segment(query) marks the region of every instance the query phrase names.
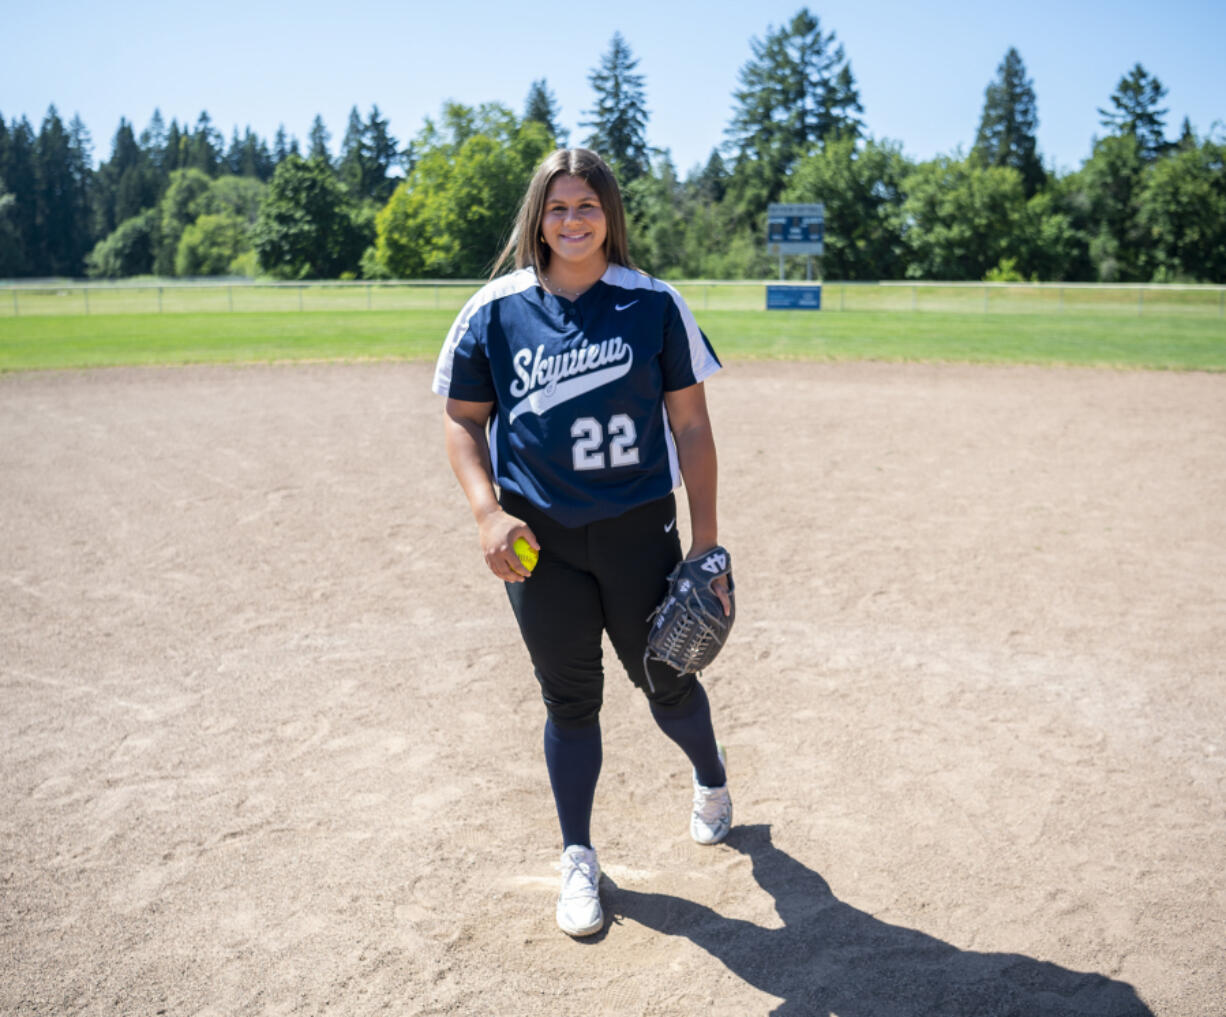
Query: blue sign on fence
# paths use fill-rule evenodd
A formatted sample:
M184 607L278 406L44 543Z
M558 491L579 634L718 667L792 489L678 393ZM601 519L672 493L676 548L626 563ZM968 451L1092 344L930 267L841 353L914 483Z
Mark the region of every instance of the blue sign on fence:
M766 309L798 309L819 310L821 305L821 285L766 285Z

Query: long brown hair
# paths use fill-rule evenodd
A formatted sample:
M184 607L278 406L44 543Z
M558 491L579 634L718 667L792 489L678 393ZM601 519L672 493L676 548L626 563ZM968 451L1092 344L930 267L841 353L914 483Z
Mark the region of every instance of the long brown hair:
M541 270L548 266L551 253L542 236L541 229L546 199L554 179L561 175L570 175L583 179L598 197L606 219L605 257L608 262L634 268L628 253L627 233L624 208L617 182L612 170L598 154L587 148L556 149L542 162L533 175L520 206L512 234L493 266L492 279L513 256L515 269L534 267Z

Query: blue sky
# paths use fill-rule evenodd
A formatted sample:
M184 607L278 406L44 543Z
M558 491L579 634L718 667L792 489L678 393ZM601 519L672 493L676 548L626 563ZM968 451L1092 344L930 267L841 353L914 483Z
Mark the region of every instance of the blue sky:
M500 100L520 112L532 80L546 78L575 144L587 133L578 125L594 99L587 79L616 30L625 35L647 80L650 144L669 149L683 174L722 142L740 67L751 57L749 40L788 20L803 4L770 0L700 3L628 0L599 8L549 0L534 4L495 2L374 3L369 0L276 4L214 0L205 5L49 0L39 4L6 0L2 19L8 41L0 68L0 112L6 120L25 114L36 127L52 102L66 120L79 113L93 135L96 157L106 157L121 115L141 130L157 106L166 118L192 124L204 108L225 136L248 125L270 141L280 123L304 142L315 113L321 113L337 147L352 105L365 114L375 102L402 143L449 99L469 104ZM1167 87L1168 135L1174 137L1185 114L1201 135L1213 129L1226 138L1226 4L1212 1L1064 3L1039 0L1023 7L929 0L927 4L842 0L808 5L844 46L860 88L868 133L898 141L909 156L922 159L970 148L987 86L1009 45L1018 48L1038 96L1039 148L1046 162L1066 172L1081 165L1099 128L1098 115L1120 78L1138 61Z

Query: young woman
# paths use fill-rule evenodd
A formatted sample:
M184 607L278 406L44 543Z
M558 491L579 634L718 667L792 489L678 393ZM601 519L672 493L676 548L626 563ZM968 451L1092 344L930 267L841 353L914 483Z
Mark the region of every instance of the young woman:
M559 927L573 936L591 935L603 928L598 861L590 839L590 814L601 764L602 632L606 632L630 678L646 694L655 723L685 752L693 767L692 837L703 845L721 842L731 826L731 803L706 693L694 674L683 674L645 656L649 616L665 593L667 575L681 557L673 491L684 478L693 538L687 557L697 556L717 543L716 454L702 383L721 365L678 293L633 268L628 255L624 209L614 174L598 155L585 149L556 150L537 168L499 266L514 255L515 270L488 283L464 306L447 337L437 363L432 390L445 397L445 442L449 460L471 507L486 565L505 585L546 706L545 757L562 833L562 883L556 911ZM512 547L521 536L540 556L529 571ZM725 584L719 591L726 613L731 609Z

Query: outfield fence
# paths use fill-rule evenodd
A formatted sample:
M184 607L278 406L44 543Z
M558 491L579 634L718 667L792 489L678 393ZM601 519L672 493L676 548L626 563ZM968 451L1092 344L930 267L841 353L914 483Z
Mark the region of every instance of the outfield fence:
M333 312L423 310L457 311L483 280L315 281L308 282L143 280L132 282L0 282L0 317L47 315L266 312ZM972 283L901 281L860 282L823 281L822 310L829 312L883 311L1000 314L1101 314L1211 317L1226 318L1226 286L1165 284L1025 283ZM689 280L672 283L695 311L764 310L766 285L814 285L765 281Z

